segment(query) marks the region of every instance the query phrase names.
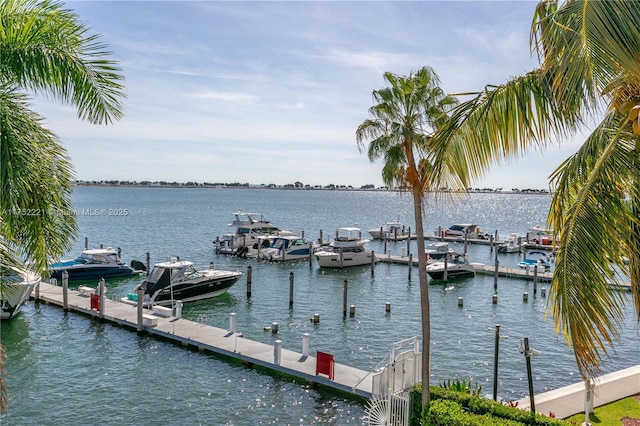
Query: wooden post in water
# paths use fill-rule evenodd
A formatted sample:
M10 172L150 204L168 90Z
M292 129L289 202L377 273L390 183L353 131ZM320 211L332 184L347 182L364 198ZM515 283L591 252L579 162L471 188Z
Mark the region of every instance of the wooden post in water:
M411 240L408 236L407 239L407 245L406 250L407 248L407 254L410 255L410 244Z
M347 315L347 303L348 285L348 281L346 280L344 280L343 287L343 317L346 317Z
M102 321L104 319L104 315L105 293L105 281L102 277L99 281L99 317Z
M383 237L384 241L384 252L386 255L387 251L387 238L388 240L386 233Z
M498 284L499 268L499 262L497 258L496 258L495 262L494 279L494 291L497 291Z
M249 298L251 297L252 289L252 267L249 265L247 268L247 298Z
M88 239L89 238L85 237L84 242L84 247L86 251L88 248Z
M137 291L137 332L140 333L144 330L143 324L143 311L144 293L146 289L143 287L146 287L146 283L142 283L144 284Z
M443 280L445 283L446 284L448 277L447 278L448 272L448 261L449 255L447 252L444 257L444 265Z
M63 271L62 274L63 299L63 308L64 312L68 312L68 283L69 275L67 271Z
M319 242L321 246L323 243L323 233L322 229L320 229L319 236Z
M372 277L374 275L375 267L375 262L376 260L375 253L372 249L371 254L371 273Z
M312 267L313 263L313 251L314 253L313 244L311 243L309 243L309 267Z
M290 281L289 296L289 305L290 309L293 305L294 295L294 273L292 272L290 272L289 281Z
M343 249L341 248L339 248L339 266L341 270L343 267Z
M412 258L412 254L409 254L408 267L408 279L411 280L412 266L413 259Z
M464 246L463 253L465 256L466 258L468 247L468 232L465 232L464 237Z
M146 252L146 275L148 276L150 272L150 253L148 252Z
M537 289L538 275L538 265L535 265L533 269L534 269L533 280L533 291L534 297L537 293Z

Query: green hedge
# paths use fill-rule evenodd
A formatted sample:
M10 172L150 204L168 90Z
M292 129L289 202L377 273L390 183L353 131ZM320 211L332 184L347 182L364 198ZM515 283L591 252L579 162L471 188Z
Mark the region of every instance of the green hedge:
M454 425L459 426L522 426L523 423L513 420L494 417L488 414L479 415L464 411L461 405L453 401L447 400L433 400L430 405L430 409L426 411L423 420L423 425L438 426L450 426Z
M439 386L431 386L430 391L431 407L436 402L447 401L454 402L463 412L467 416L475 415L482 419L479 424L493 424L497 425L516 424L536 426L553 426L570 425L570 423L563 420L548 417L538 414L534 416L531 412L509 407L495 401L471 395L467 393L458 392L446 389ZM421 398L415 398L415 394L421 395L421 384L415 384L410 391L410 396L414 395L411 400L412 402L410 422L410 426L419 426L422 420L422 425L439 425L443 424L452 425L473 425L477 423L467 423L472 420L466 419L461 423L432 423L436 417L448 415L441 413L441 406L437 403L438 411L432 420L430 411L425 410L421 413ZM485 415L494 418L493 423L486 423ZM501 423L502 420L512 421L517 423ZM463 419L456 414L455 418ZM421 416L416 415L420 412Z

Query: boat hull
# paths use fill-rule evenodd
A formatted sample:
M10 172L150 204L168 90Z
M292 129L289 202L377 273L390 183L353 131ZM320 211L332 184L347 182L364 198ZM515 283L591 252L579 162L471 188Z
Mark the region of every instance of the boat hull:
M315 254L316 259L320 267L329 268L339 268L355 266L370 265L372 261L372 252L352 253L342 253L342 259L340 253L326 252L320 252Z
M88 265L77 264L77 266L72 265L57 267L51 269L51 277L61 281L62 277L62 273L66 270L68 273L69 280L85 280L105 278L111 278L132 276L138 273L128 266L124 265L117 267L102 267L98 266L92 267Z
M447 270L447 279L453 279L470 278L475 277L475 271L471 270L463 270ZM439 280L444 280L444 270L435 270L431 271L426 271L432 279Z
M8 320L16 316L20 312L22 307L28 300L28 299L36 285L40 282L40 279L35 277L31 277L21 282L2 282L3 290L0 294L0 320Z
M211 298L221 295L228 291L238 280L242 274L240 273L235 273L224 276L212 278L206 278L198 282L185 282L176 284L171 287L167 287L158 292L152 303L160 305L170 305L175 301L179 300L183 302L189 302Z

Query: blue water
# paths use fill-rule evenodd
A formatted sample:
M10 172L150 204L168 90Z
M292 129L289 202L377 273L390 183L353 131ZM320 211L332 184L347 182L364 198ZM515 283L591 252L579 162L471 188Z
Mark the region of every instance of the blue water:
M338 362L371 371L385 357L394 342L420 334L420 304L417 267L409 277L407 266L378 264L373 275L367 267L325 271L306 261L283 264L272 264L214 254L213 239L230 230L227 226L236 210L261 212L276 225L316 239L321 229L326 240L340 226L359 226L364 232L393 219L413 225L411 196L388 192L300 191L261 190L77 187L73 195L81 233L68 257L73 258L83 249L85 236L92 248L99 244L121 248L124 260L144 260L149 251L152 263L178 256L206 268L212 261L218 269L253 270L252 297L247 297L244 277L222 297L185 305L182 316L228 329L230 313L236 313L238 328L246 337L266 343L281 339L285 348L301 352L303 332L311 335L311 349L333 353ZM242 425L267 424L364 424L366 415L362 401L352 400L280 377L275 377L208 355L125 330L49 306L30 302L19 317L2 324L1 337L7 353L7 377L10 395L10 408L0 418L3 425L134 424L213 424ZM554 332L550 317L545 321L546 298L534 296L532 282L500 278L498 285L498 304L493 305L494 281L491 275L456 282L430 285L432 328L432 383L455 377L477 381L490 394L493 379L494 327L498 323L507 339L500 342L499 395L511 400L528 395L524 357L517 352L521 337L529 337L530 345L543 353L531 360L537 393L580 381L571 349ZM548 195L474 194L451 205L429 200L425 215L425 232L456 222L474 222L487 232L524 233L530 226L543 225L550 199ZM640 341L629 294L624 295L629 307L621 338L602 367L605 372L640 364ZM107 281L108 297L122 297L138 283L139 277ZM493 264L494 255L487 246L469 245L470 261ZM348 282L348 304L356 305L355 317L342 317L344 280ZM415 250L415 242L388 244L393 255ZM499 254L501 266L515 266L521 257L516 254ZM289 307L289 273L294 272L294 305ZM274 321L280 323L278 336L263 330ZM381 254L383 243L373 242L368 246ZM320 324L314 325L309 318L320 313ZM530 292L529 303L523 303L522 292ZM391 314L385 313L385 303L391 303ZM458 307L458 297L465 299L463 308ZM75 282L79 285L96 285L92 282Z

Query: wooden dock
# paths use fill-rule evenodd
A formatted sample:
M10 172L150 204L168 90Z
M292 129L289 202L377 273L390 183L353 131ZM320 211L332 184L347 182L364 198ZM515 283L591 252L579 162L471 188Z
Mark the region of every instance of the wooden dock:
M360 397L371 398L373 381L370 373L362 370L338 363L334 363L334 377L332 381L327 375L316 375L316 357L281 348L278 365L276 362L276 347L244 338L241 334L185 319L155 314L152 310L143 309L144 319L142 328L143 332L204 351L239 360L245 364L259 366L271 371L292 376L309 383L320 385ZM104 298L102 318L99 310L91 309L91 293L68 290L67 297L67 310L72 311L138 331L138 306ZM31 296L42 302L64 308L63 287L42 282L39 289L33 292Z
M551 283L553 276L553 272L546 272L538 271L537 278L532 269L528 270L519 268L498 267L498 277L528 280L533 281L535 277L539 283ZM376 254L376 262L399 264L409 266L409 256L402 256L386 254ZM477 274L494 276L496 272L495 266L471 262ZM617 281L609 284L613 289L625 291L631 291L631 282ZM416 256L411 258L412 266L417 267L418 263ZM429 264L435 261L430 259Z

